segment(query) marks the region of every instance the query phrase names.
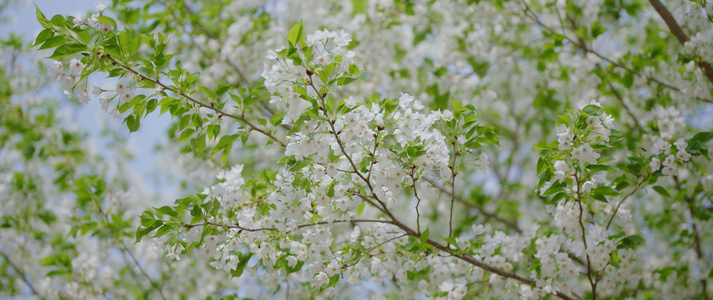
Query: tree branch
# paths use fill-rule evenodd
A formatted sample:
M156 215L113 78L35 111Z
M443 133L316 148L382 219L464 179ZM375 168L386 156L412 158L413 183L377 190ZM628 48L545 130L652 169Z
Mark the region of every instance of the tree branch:
M669 29L679 42L683 45L689 40L689 38L677 22L673 16L667 8L658 0L648 0L654 8L662 18L666 24ZM713 83L713 68L709 63L702 60L702 59L697 61L697 64L711 83Z
M636 127L643 133L643 129L640 124L637 117L635 116L625 102L622 96L619 92L613 85L610 80L607 79L607 84L611 90L612 92L618 100L627 113L632 119L633 120Z
M664 87L679 93L683 93L681 89L656 78L642 73L619 63L607 57L572 39L565 35L563 35L564 38L577 47L586 52L590 53L611 64L615 67L620 68L640 77L656 83L663 87ZM557 35L561 35L560 33L540 21L538 16L533 12L529 6L521 1L517 1L524 5L524 14L538 25L552 33ZM713 99L705 98L696 96L695 99L713 104Z
M43 300L47 299L39 293L39 292L33 284L28 277L20 267L14 263L6 253L2 251L0 251L0 255L4 258L7 263L20 277L35 295L39 298Z
M249 129L260 133L271 139L283 147L286 147L286 143L282 141L270 133L260 128L248 121L245 117L228 113L212 105L206 104L183 92L181 92L174 88L160 82L159 80L151 78L141 73L127 65L121 63L112 57L107 55L106 57L114 64L138 76L143 80L151 82L158 86L181 96L193 103L201 107L207 108L216 112L221 115L232 118L249 127Z

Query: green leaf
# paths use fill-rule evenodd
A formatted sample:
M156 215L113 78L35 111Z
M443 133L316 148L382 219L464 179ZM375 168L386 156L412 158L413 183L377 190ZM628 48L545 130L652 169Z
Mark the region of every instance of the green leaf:
M134 117L134 115L129 115L126 119L127 126L130 132L135 132L139 129L140 125L140 119Z
M287 38L290 45L294 47L300 39L303 33L303 29L302 20L299 21L301 22L299 22L292 27L289 32Z
M667 190L663 187L658 185L654 186L653 185L652 189L661 195L665 197L671 197L671 196Z
M562 192L555 194L555 195L550 202L552 203L556 203L567 196L568 195L564 192Z
M85 45L77 43L69 43L71 44L66 44L59 46L49 58L52 59L60 59L69 55L74 54L81 51L87 50L87 47Z
M39 7L35 4L36 10L36 17L41 26L45 28L50 28L50 24L49 21L44 14L40 11Z
M167 225L163 225L163 226L158 229L158 230L154 235L154 237L159 237L164 235L170 231L174 227Z
M606 203L608 203L608 201L604 195L600 194L594 194L593 197L595 200L600 201Z
M235 134L231 135L226 135L222 137L221 138L218 143L213 150L211 154L212 155L213 155L218 152L222 149L228 146L233 144L235 140L239 137L239 134Z
M363 212L366 202L364 202L360 203L357 207L357 210L358 216L361 216Z
M167 206L163 206L155 210L159 212L161 212L160 213L174 217L178 217L178 214L173 207Z
M597 110L590 105L590 106L585 107L581 110L585 113L589 115L595 115L597 114Z
M587 168L592 172L608 171L612 171L613 172L618 171L618 169L612 166L606 165L589 165Z
M537 174L540 174L547 165L545 160L541 157L538 159L537 166Z
M188 140L195 132L195 129L190 128L185 130L181 133L181 134L178 140L178 142L184 142Z
M33 45L34 46L36 46L46 41L54 36L54 32L53 30L48 28L49 29L45 29L38 34Z
M427 227L425 231L422 232L419 238L421 243L426 243L429 237L430 233L430 229Z
M243 255L239 255L239 261L236 268L237 269L231 270L231 274L233 277L237 277L241 276L249 260L253 254L249 252Z
M620 194L620 192L609 186L604 185L600 185L592 190L593 194L597 194L605 196L616 196Z
M139 227L136 232L136 239L135 243L137 243L141 241L142 237L163 225L163 222L160 220L152 220L147 226L143 227Z
M641 236L637 235L631 235L622 239L620 244L619 244L617 248L620 249L631 249L641 244L645 241Z
M295 265L294 267L289 267L287 264L286 267L287 273L293 273L297 272L301 270L304 264L304 262L302 261L298 261Z
M38 49L41 50L52 48L65 44L66 40L63 36L55 36L51 38L50 38L43 43Z
M66 18L61 15L57 14L58 15L54 15L50 21L51 24L56 26L59 27L65 27L66 22L67 22Z

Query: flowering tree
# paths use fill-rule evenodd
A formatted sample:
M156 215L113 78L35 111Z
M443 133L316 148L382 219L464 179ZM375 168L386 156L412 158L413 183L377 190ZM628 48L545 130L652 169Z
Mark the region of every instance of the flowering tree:
M164 207L117 195L135 183L108 172L80 149L67 154L56 149L78 148L83 138L68 131L54 144L45 132L58 130L51 120L52 107L22 123L14 114L2 115L4 146L24 154L2 170L13 209L2 216L12 246L2 247L9 295L32 292L36 297L175 298L217 297L358 298L629 299L687 298L708 299L713 293L713 232L713 187L712 51L713 4L703 1L423 1L213 1L157 0L139 4L116 0L110 8L101 2L87 15L46 17L37 7L37 20L44 27L31 46L47 51L47 72L71 98L90 105L94 97L111 118L119 119L131 133L140 130L142 121L148 114L168 114L172 119L166 156L191 163L178 165L187 195ZM47 200L67 192L73 210L48 218ZM105 260L128 258L122 262L102 264L94 254L81 251L85 243L106 251ZM99 76L117 79L116 87L107 91L90 82ZM44 109L42 104L4 102L15 110ZM42 186L35 181L45 179L46 160L58 176ZM108 265L126 271L97 276ZM14 260L26 261L36 269L27 271ZM34 199L28 208L20 209L21 199ZM204 169L214 180L195 174ZM153 245L156 252L136 251ZM21 255L35 250L34 260Z

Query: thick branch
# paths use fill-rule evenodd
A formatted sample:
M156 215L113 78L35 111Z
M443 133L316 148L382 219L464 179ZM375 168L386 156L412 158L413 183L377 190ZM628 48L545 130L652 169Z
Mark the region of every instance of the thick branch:
M680 43L683 45L689 40L689 38L682 29L668 9L658 0L648 0L654 8L662 18L670 30ZM699 67L703 72L710 82L713 83L713 68L709 63L702 60L699 60L697 63Z

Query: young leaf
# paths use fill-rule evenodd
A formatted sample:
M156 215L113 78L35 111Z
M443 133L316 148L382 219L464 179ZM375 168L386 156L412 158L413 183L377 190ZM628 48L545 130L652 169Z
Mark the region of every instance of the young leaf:
M302 31L303 31L302 21L300 19L300 22L299 22L292 27L289 32L287 38L290 45L294 47L300 39L303 33Z

